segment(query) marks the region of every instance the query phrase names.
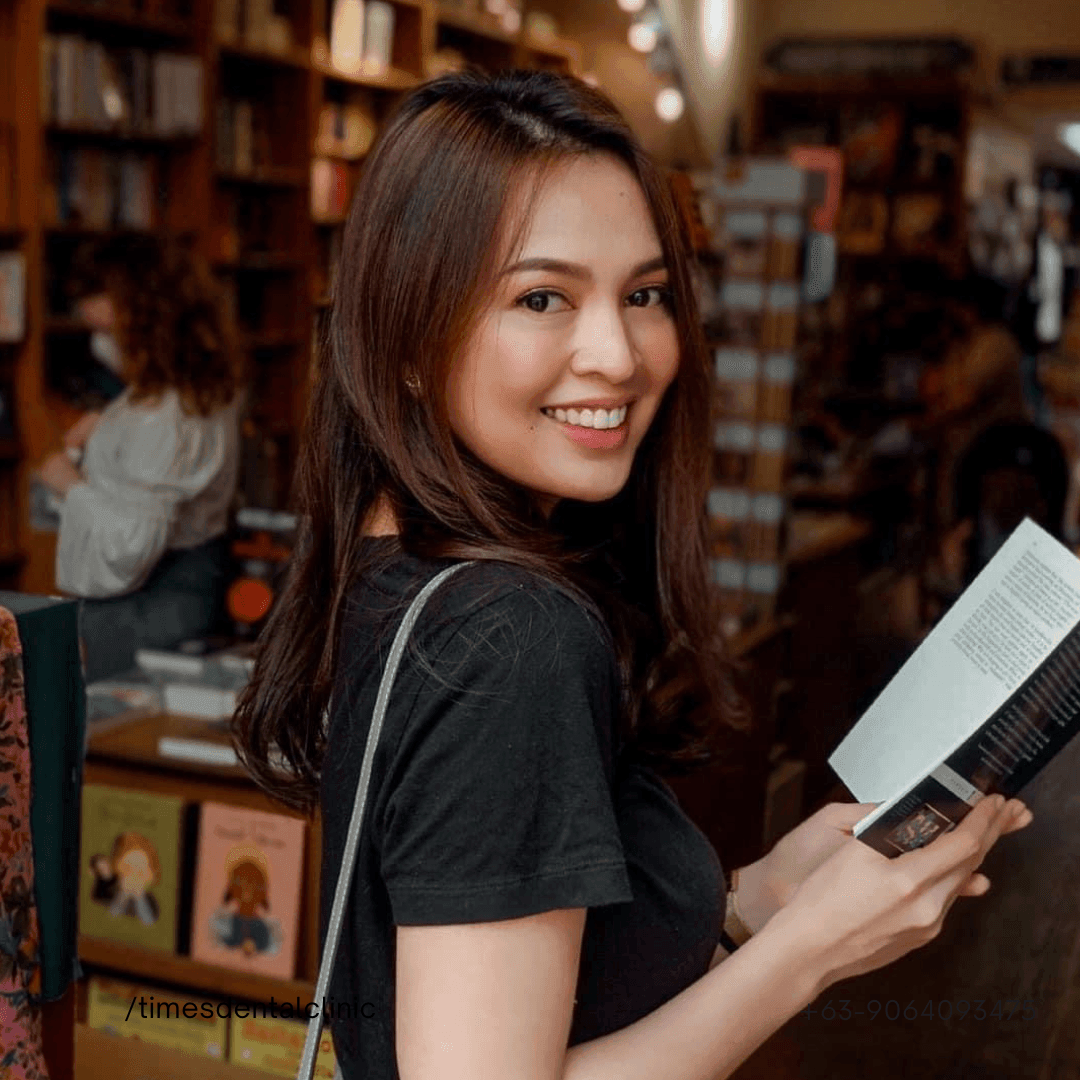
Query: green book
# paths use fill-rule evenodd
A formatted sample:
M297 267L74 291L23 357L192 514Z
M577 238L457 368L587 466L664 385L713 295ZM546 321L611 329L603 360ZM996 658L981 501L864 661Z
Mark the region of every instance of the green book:
M79 931L86 935L173 953L177 947L178 904L183 799L89 783L83 787L79 903Z
M45 1002L59 999L79 973L76 948L77 914L76 896L69 886L78 874L79 842L79 791L81 786L85 735L85 691L78 649L78 601L56 597L0 591L0 605L11 611L16 620L21 644L31 757L31 827L34 849L35 896L40 928L41 997Z

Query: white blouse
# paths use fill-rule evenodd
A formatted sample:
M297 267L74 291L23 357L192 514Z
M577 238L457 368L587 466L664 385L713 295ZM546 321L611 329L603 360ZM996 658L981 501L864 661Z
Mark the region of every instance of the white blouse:
M130 390L125 390L105 408L85 446L81 469L85 481L72 486L61 503L55 573L57 588L81 597L104 598L137 590L167 550L193 547L225 532L228 524L228 511L236 486L239 464L239 416L242 394L208 417L185 414L175 389L168 389L158 401L129 402Z

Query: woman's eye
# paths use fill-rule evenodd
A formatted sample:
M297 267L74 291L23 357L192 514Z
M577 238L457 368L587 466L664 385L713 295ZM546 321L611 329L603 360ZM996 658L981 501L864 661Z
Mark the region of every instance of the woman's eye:
M564 299L560 294L552 290L536 290L519 299L517 303L536 313L548 313L552 310L545 304L548 298ZM666 286L649 286L637 290L629 295L631 299L645 295L653 294L658 303L650 304L635 303L631 306L643 307L650 306L661 306L671 309L673 301L671 290ZM538 303L545 306L537 306Z
M546 307L535 306L532 301L542 301L547 298L554 297L559 299L563 299L560 294L551 290L539 290L530 293L520 299L517 304L526 306L531 311L538 313L547 313L550 309Z
M673 301L673 296L669 287L665 286L649 286L635 291L631 296L634 297L651 293L656 295L659 305L671 309ZM639 306L648 306L646 305L636 305Z

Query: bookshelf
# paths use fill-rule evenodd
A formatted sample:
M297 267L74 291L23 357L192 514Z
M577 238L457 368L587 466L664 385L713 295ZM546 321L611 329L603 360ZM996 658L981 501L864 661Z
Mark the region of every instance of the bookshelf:
M84 770L84 784L99 784L139 792L182 797L188 805L207 801L294 817L302 817L263 794L237 765L209 765L158 754L158 740L163 737L193 739L228 746L228 735L203 721L165 714L146 714L133 711L107 722L90 736ZM182 955L80 934L79 957L87 973L122 979L139 985L158 986L210 1000L226 998L252 1002L312 1000L318 967L318 906L321 845L318 815L308 819L296 976L287 980L223 968ZM156 1046L117 1039L87 1026L87 985L79 983L75 1001L76 1076L81 1080L124 1080L144 1075L187 1076L194 1064L224 1071L207 1073L212 1076L253 1075L248 1071Z
M0 585L52 594L56 536L28 529L29 476L85 408L99 404L77 374L89 330L65 303L65 271L82 241L146 232L185 239L208 261L237 320L248 364L250 394L242 428L245 478L257 478L256 505L284 508L304 410L314 345L329 307L335 263L348 210L370 145L401 94L453 65L525 66L581 73L581 50L576 42L531 34L527 18L510 34L493 16L460 5L447 12L431 0L391 0L392 25L383 62L342 71L331 52L332 0L0 0L0 255L16 251L25 259L26 333L14 343L0 343L0 388L11 382L17 426L14 436L0 438L0 498L12 503L0 505ZM213 997L310 999L317 971L318 821L308 832L296 978L267 979L129 945L83 936L78 948L86 971ZM84 781L288 814L265 796L236 768L188 764L156 754L161 734L199 737L181 717L143 717L95 733L88 751ZM76 987L74 1048L77 1078L189 1077L194 1061L208 1080L251 1077L252 1071L105 1034L86 1025L86 981ZM172 91L166 108L134 85L155 79L155 61ZM104 94L106 60L123 73Z
M27 254L27 235L22 214L15 171L18 162L19 128L16 106L17 52L16 26L18 14L11 0L0 0L0 589L14 587L27 558L16 524L21 512L18 485L21 450L15 379L25 351L25 313L21 300L25 292L25 269Z
M968 270L967 212L964 193L964 173L974 96L973 85L963 73L917 77L852 75L789 75L766 69L759 79L755 102L754 147L761 153L786 154L796 147L835 147L843 153L843 174L835 230L837 258L835 296L817 343L807 351L807 371L823 393L842 397L846 386L881 391L890 380L890 354L929 352L919 327L937 320L942 294Z
M65 270L82 241L146 231L184 238L209 261L237 320L247 360L250 394L242 429L245 458L266 481L257 493L241 490L238 502L286 506L315 345L326 314L347 211L371 143L401 94L448 67L469 62L491 70L513 64L581 73L581 49L575 41L531 34L526 20L510 34L494 16L462 5L446 11L431 0L393 0L385 56L343 71L330 47L334 0L77 0L0 0L5 91L0 120L0 165L11 161L12 190L0 193L0 251L19 249L27 259L27 333L17 350L0 344L0 385L10 369L20 422L18 455L0 453L0 493L6 469L16 502L17 535L0 540L0 576L27 591L52 592L55 536L29 531L26 508L30 469L52 450L83 409L101 404L76 375L89 335L63 300ZM92 89L103 58L121 62L120 96L128 105L124 116L98 92L81 101L72 73L89 70ZM155 98L133 92L132 59L153 88L158 59L190 74L164 77L177 87L163 117L155 116ZM124 191L106 192L101 176L120 174Z
M800 330L809 203L805 172L782 159L754 157L730 161L725 168L677 174L672 178L676 196L689 223L696 254L696 284L703 323L714 366L712 483L708 498L711 568L721 596L723 631L731 639L774 617L783 580L790 509L786 491L793 437L793 407L801 347Z

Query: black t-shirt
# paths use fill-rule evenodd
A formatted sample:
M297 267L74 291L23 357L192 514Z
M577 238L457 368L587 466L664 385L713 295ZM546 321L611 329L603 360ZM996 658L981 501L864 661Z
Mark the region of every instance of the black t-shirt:
M559 908L587 907L570 1045L600 1037L639 1020L704 975L716 947L723 918L724 876L708 838L682 812L671 789L618 742L618 674L610 634L591 614L551 584L508 563L478 563L459 571L433 592L413 629L394 682L372 769L355 874L324 1015L330 1025L344 1078L396 1079L394 996L395 925L452 924L511 919ZM448 561L419 560L404 554L393 537L364 539L365 544L389 545L389 564L353 589L346 604L322 781L322 931L324 936L377 691L393 638L411 599Z

